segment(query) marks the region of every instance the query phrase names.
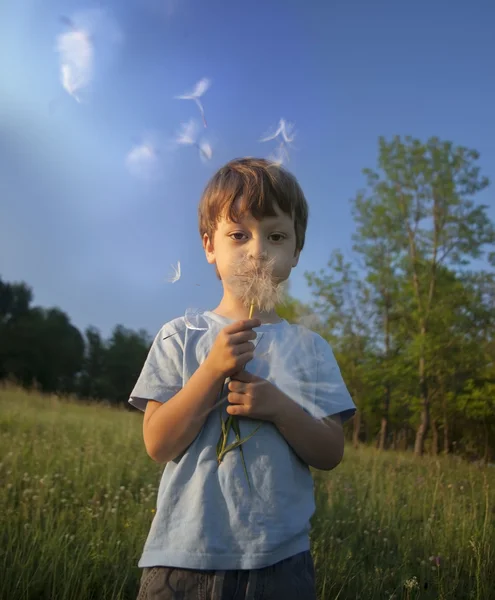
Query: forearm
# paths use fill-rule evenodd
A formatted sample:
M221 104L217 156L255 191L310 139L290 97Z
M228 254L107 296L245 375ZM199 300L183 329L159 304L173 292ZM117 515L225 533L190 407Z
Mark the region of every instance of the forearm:
M275 418L274 423L287 442L301 459L311 467L322 470L330 470L336 467L342 459L344 448L344 434L341 426L332 420L320 421L305 412L299 405L286 395L279 391L282 396L280 404L281 408Z
M145 443L148 454L157 462L164 463L174 459L190 445L199 433L205 421L219 394L224 380L223 376L214 373L209 367L208 361L204 361L180 391L156 410L151 416L145 427Z

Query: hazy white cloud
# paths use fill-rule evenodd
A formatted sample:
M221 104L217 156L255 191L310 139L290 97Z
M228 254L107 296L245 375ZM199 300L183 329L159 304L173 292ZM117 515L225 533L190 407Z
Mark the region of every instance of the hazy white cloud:
M197 82L193 90L184 94L174 97L177 99L189 100L193 100L197 105L200 111L202 118L204 127L207 127L207 124L204 111L204 108L200 100L200 99L205 93L209 88L212 82L207 78L203 78Z
M143 143L133 147L126 156L125 162L130 174L140 179L149 181L157 178L160 176L159 153L150 143Z

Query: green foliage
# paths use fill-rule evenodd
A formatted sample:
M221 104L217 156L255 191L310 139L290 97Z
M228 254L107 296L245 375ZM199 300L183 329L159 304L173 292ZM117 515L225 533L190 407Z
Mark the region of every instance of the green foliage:
M349 383L373 440L379 433L390 441L399 429L415 432L415 451L421 455L428 434L438 433L430 430L431 420L440 425L445 449L452 448L454 431L458 448L463 447L463 438L475 439L473 429L485 427L490 409L487 367L494 362L495 284L493 274L469 270L470 260L489 256L495 241L495 229L487 214L485 205L476 205L473 197L488 186L488 180L480 174L477 152L432 137L424 143L410 137L395 137L390 141L380 138L377 170L365 169L368 189L359 192L351 204L356 225L352 260L346 263L340 252L332 254L325 273L306 275L315 299L313 306L324 314L329 340L335 345L345 379ZM490 429L487 435L478 438L477 453L487 456L487 445L495 451L495 437ZM483 404L484 409L461 411L460 398L472 407ZM466 429L452 425L462 414Z

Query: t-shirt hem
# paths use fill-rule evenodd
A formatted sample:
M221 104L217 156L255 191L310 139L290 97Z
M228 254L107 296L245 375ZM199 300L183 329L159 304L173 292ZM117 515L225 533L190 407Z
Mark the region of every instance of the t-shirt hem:
M299 553L308 551L311 547L308 536L303 540L299 539L293 543L285 545L277 551L244 555L234 554L225 555L211 554L193 554L175 549L144 551L138 563L139 568L162 566L198 570L250 570L268 567Z

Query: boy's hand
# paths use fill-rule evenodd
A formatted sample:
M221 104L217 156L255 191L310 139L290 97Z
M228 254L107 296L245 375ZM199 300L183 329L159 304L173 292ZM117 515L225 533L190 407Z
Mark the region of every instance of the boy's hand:
M241 416L269 421L275 421L278 415L283 408L284 402L284 398L282 392L277 387L267 380L254 375L246 371L240 371L232 376L231 380L228 385L229 392L228 397L230 404L227 408L227 412L232 415Z
M254 354L255 346L250 340L256 339L256 334L252 329L261 325L261 321L257 318L238 321L223 328L219 333L209 353L205 362L208 362L209 367L217 376L226 378L243 369L247 363L253 358Z

